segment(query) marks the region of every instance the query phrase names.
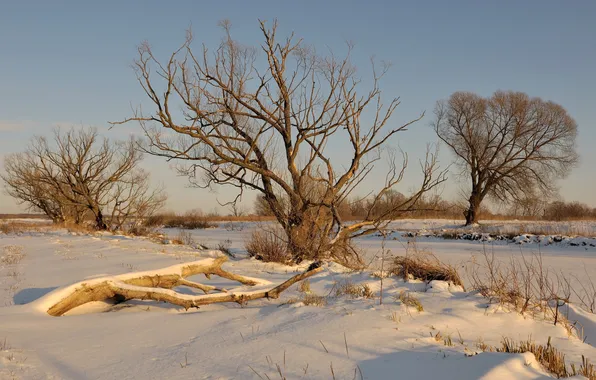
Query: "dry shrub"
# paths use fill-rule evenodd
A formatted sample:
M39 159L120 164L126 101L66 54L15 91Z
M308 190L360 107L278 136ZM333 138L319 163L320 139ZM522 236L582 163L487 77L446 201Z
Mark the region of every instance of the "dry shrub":
M252 233L250 237L245 243L245 247L250 257L252 257L265 262L273 262L285 264L292 264L292 256L288 251L287 244L275 231L257 230Z
M414 250L414 252L405 256L399 256L394 259L390 272L406 280L412 277L427 282L437 280L450 282L463 288L465 288L456 268L448 264L442 262L435 256L431 253L422 251Z
M195 242L190 231L180 230L177 235L172 241L173 244L178 244L183 245L192 246L196 243Z
M551 343L551 338L549 337L546 345L541 345L536 343L530 338L527 340L517 342L507 338L503 338L500 347L494 347L483 344L477 346L484 351L508 353L520 353L531 352L539 363L558 378L565 378L580 375L592 380L596 380L596 372L593 365L582 354L582 362L579 369L573 364L569 367L567 366L564 354L556 349Z
M135 224L131 226L126 230L126 233L132 236L139 236L154 237L158 234L155 227L149 227L143 224Z
M573 293L579 301L582 308L594 314L596 313L596 284L593 280L588 274L585 268L585 274L584 279L581 280L574 276L575 280L575 284L577 284L577 288L573 288L571 289Z
M401 291L398 297L399 301L400 301L405 305L409 307L415 307L418 312L422 312L424 309L422 305L418 299L409 292L405 291Z
M352 298L368 298L366 299L374 298L374 294L369 285L367 284L355 284L349 280L345 280L336 283L333 288L332 292L336 297L340 297L346 295L350 296Z
M336 243L329 252L330 259L335 262L345 267L350 269L359 271L365 269L366 265L363 259L360 251L357 247L353 245L352 241L348 239L344 239Z
M555 325L560 323L571 333L574 328L560 312L560 307L569 302L571 295L574 291L568 278L563 275L550 271L543 263L541 253L535 254L528 257L522 255L520 259L511 258L509 262L501 262L495 259L494 254L485 251L483 255L483 261L474 264L468 268L468 275L473 289L477 291L491 302L499 303L502 307L514 310L522 314L527 313L534 316L541 315L544 319L553 321Z

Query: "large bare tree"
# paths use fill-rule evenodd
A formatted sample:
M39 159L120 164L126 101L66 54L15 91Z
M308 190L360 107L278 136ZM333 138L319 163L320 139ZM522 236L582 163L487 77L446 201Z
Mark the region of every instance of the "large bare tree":
M463 170L471 178L471 190L468 209L464 212L467 226L477 222L480 204L488 195L499 201L519 201L539 193L548 195L556 190L556 179L565 177L578 160L575 145L577 126L574 120L563 107L555 103L537 98L530 98L526 93L497 91L489 99L467 92L456 92L447 100L438 102L435 110L436 118L434 125L435 132L441 140L451 148Z
M44 137L34 137L25 152L9 155L5 160L5 170L6 174L2 175L7 193L22 202L45 213L56 222L69 221L81 223L86 215L93 216L96 229L104 229L118 230L123 228L125 223L134 223L163 205L166 195L160 190L150 190L147 173L138 167L142 154L136 147L136 143L132 140L125 142L111 142L107 139L100 138L95 129L72 129L65 132L55 129L53 143Z
M370 214L357 223L344 224L336 208L367 177L394 137L423 116L400 125L394 125L390 120L399 102L398 98L383 102L379 82L386 70L373 68L369 88L364 90L348 54L342 58L331 55L322 57L292 35L285 39L278 40L276 21L269 27L260 21L263 43L258 47L244 46L232 38L229 23L223 22L224 35L221 44L212 53L204 46L197 54L192 47L193 36L189 31L184 43L163 62L158 59L147 43L141 44L135 65L138 81L153 105L149 114L139 109L133 116L119 123L138 121L148 138L147 152L187 163L178 168L197 186L227 185L238 188L238 200L246 189L260 192L285 233L289 249L296 262L323 253L331 253L340 242L372 231L398 210L410 209L420 196L443 181L443 173L436 173L436 155L430 152L422 166L424 177L419 188L386 215L374 216ZM375 196L379 199L402 179L407 159L401 163L391 160L390 169ZM318 241L316 252L312 250L312 241Z

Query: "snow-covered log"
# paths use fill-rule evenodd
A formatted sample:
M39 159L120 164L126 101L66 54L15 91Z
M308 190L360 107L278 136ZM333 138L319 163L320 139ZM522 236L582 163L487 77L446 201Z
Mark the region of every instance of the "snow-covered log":
M220 288L186 280L187 277L203 274L208 278L213 275L229 279L248 286L269 285L269 281L243 276L223 270L221 266L227 260L226 256L214 259L210 258L169 267L153 271L129 273L111 277L102 277L76 283L48 294L42 304L47 306L47 314L54 316L61 316L76 307L95 301L115 300L119 302L132 299L163 301L188 309L214 303L235 302L242 304L252 300L263 298L277 299L281 293L295 283L307 278L321 271L322 267L317 263L312 264L307 270L290 278L286 281L276 286L254 291L230 292ZM202 290L205 295L191 295L179 293L172 289L179 286L186 286ZM212 291L217 291L217 293L208 293Z

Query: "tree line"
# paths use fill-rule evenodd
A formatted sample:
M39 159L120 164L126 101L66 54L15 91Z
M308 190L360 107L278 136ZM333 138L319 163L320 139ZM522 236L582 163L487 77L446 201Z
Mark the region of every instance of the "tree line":
M567 202L563 200L548 200L535 198L533 199L504 204L493 204L491 208L485 204L476 211L481 219L488 220L516 219L554 221L579 220L596 220L596 207L591 207L584 203L575 201ZM455 201L444 199L438 194L422 196L418 201L416 207L407 212L398 212L391 219L414 218L460 219L468 206L464 200ZM378 215L393 209L395 203L405 199L405 195L393 190L384 197L383 201L374 205L371 199L365 198L356 198L347 200L338 206L338 211L345 220L359 220L369 213L372 208L373 215ZM253 212L255 216L269 217L273 216L262 196L256 198L254 203Z

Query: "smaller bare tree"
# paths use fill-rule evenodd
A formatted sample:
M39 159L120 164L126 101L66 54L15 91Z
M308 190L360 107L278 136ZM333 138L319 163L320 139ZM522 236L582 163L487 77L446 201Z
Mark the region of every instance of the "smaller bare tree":
M2 176L8 193L19 201L44 212L56 222L69 221L81 223L87 214L94 218L96 228L102 230L115 230L122 229L126 223L150 214L162 206L165 201L165 194L160 190L151 190L147 173L137 167L142 157L136 147L134 141L112 143L107 139L100 139L95 129L70 130L63 133L58 128L54 134L54 145L44 137L34 137L25 152L9 155L5 161L5 170L6 174Z
M453 151L462 167L462 171L471 177L471 191L468 208L464 213L467 225L476 223L481 203L488 195L499 201L509 202L526 198L534 194L552 194L556 189L555 179L567 176L571 168L576 164L578 157L575 148L575 141L577 133L577 124L561 105L538 98L531 98L522 92L507 92L497 91L488 99L469 92L456 92L447 100L438 102L435 111L436 117L434 128L437 135Z

